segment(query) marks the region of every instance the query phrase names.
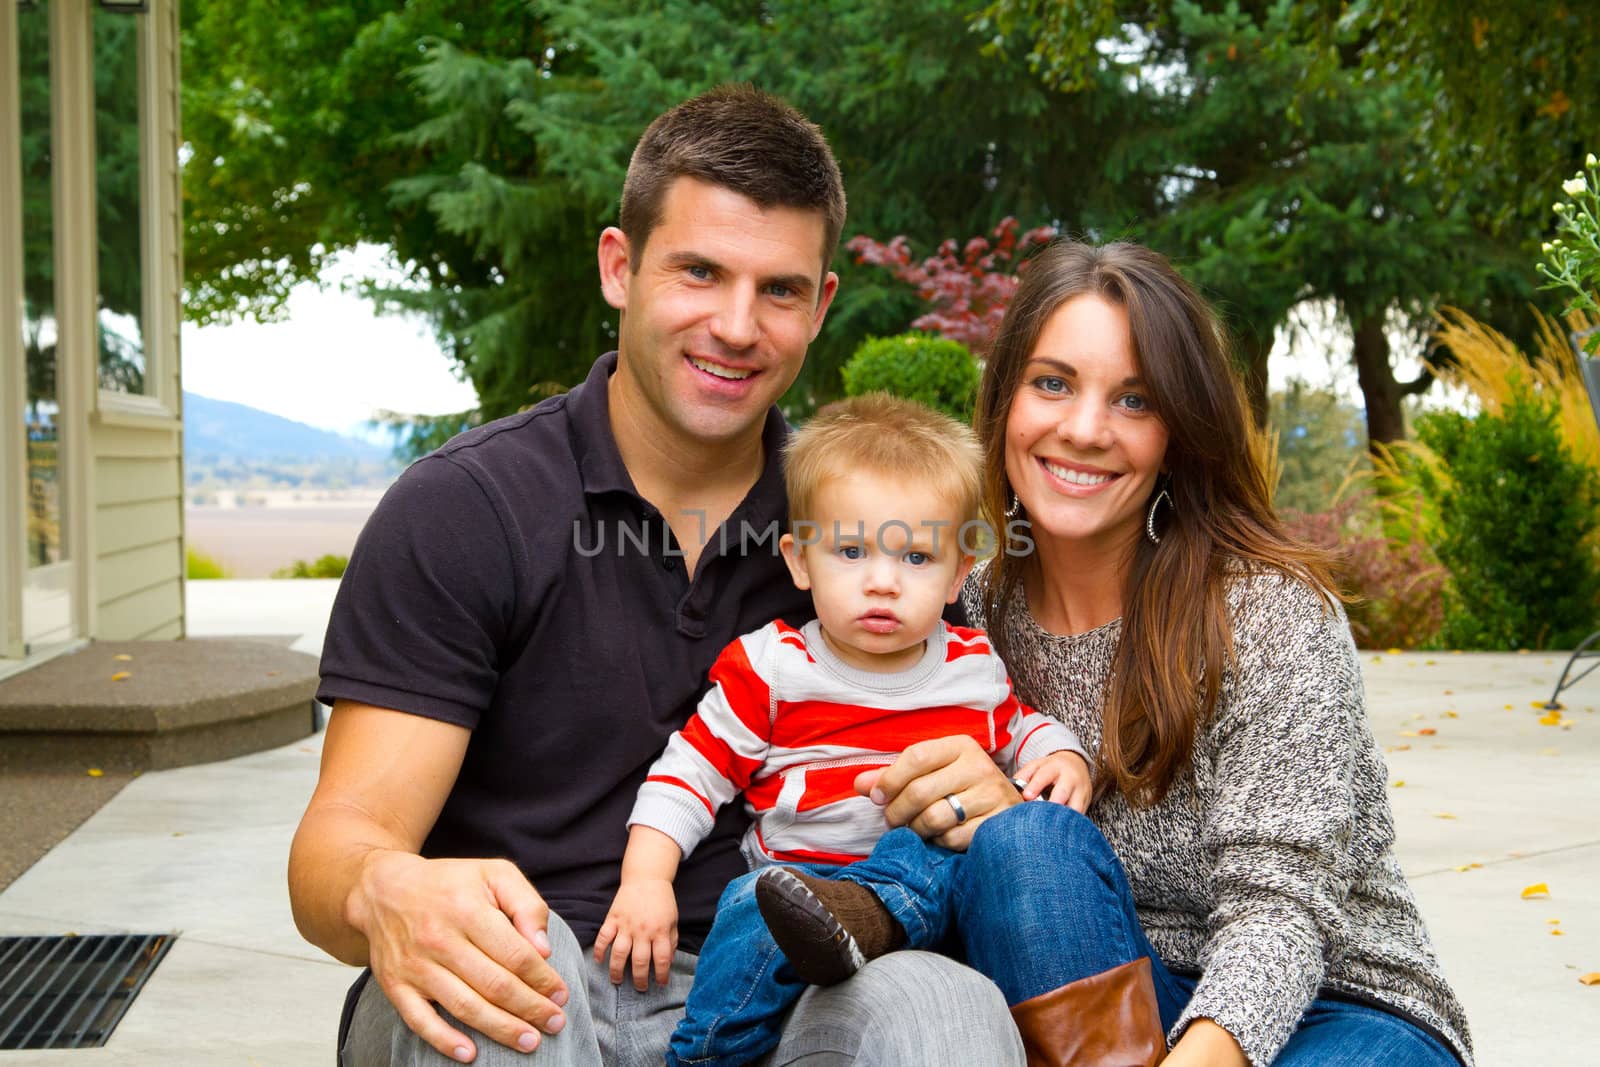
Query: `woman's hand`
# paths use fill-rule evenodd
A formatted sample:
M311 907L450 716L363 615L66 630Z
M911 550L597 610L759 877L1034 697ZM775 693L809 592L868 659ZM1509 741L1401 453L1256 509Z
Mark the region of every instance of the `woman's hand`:
M856 790L885 808L885 819L891 827L908 826L929 842L957 851L965 851L978 825L998 813L1022 801L1015 787L1002 773L991 758L972 738L962 735L920 742L908 747L890 767L862 773L855 781ZM964 821L958 818L957 805L966 814ZM954 795L955 805L945 799Z
M1230 1032L1208 1018L1196 1018L1185 1030L1183 1035L1163 1062L1163 1067L1249 1067L1249 1062Z

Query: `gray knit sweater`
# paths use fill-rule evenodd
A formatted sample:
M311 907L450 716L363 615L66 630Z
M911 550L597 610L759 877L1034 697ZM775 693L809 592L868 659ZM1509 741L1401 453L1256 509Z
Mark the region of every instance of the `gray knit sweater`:
M1201 975L1194 996L1170 1035L1173 1040L1196 1017L1212 1018L1234 1036L1254 1067L1271 1064L1319 989L1387 1004L1440 1032L1471 1067L1471 1044L1464 1012L1444 979L1414 899L1393 854L1394 826L1386 795L1386 769L1365 711L1363 682L1343 609L1328 611L1312 588L1274 573L1238 578L1230 591L1236 662L1225 672L1216 714L1197 734L1191 766L1154 808L1136 809L1119 794L1106 794L1089 812L1125 866L1144 931L1169 969ZM1020 588L1001 621L984 620L976 581L968 581L964 598L973 625L1006 628L1011 641L1007 665L1019 697L1067 725L1093 754L1101 745L1103 701L1120 632L1120 619L1078 636L1051 635L1034 622Z

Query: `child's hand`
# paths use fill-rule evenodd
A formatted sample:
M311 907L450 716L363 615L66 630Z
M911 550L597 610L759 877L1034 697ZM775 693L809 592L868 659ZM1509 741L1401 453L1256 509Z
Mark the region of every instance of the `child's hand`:
M653 961L656 983L663 986L667 983L677 941L677 911L672 883L663 879L639 879L623 882L598 934L594 949L595 961L603 963L607 948L611 945L609 975L613 984L621 984L631 958L635 988L643 993L647 987Z
M1022 793L1024 800L1032 800L1044 794L1048 788L1048 801L1069 806L1080 813L1085 812L1092 795L1092 786L1089 767L1084 758L1077 753L1062 750L1029 762L1018 769L1018 778L1027 782Z

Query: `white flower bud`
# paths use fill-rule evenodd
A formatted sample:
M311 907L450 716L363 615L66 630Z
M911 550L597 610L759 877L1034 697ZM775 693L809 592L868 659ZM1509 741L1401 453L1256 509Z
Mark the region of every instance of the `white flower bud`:
M1541 250L1544 254L1548 254L1552 252L1555 246L1549 242L1544 242L1541 246Z
M1597 158L1592 152L1586 155L1585 164L1586 167L1593 168L1597 166Z
M1577 196L1583 193L1587 187L1583 177L1579 176L1571 179L1563 183L1562 188L1569 196Z

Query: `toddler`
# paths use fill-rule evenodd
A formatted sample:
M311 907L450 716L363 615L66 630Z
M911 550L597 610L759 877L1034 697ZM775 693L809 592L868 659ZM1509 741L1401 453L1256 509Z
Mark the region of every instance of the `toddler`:
M778 620L728 645L710 671L711 690L650 770L633 809L620 887L594 947L597 962L610 955L611 980L665 981L676 944L673 880L678 864L712 828L714 813L741 792L753 822L741 846L754 871L728 886L699 959L685 1017L672 1037L668 1063L743 1064L776 1046L783 1016L809 984L839 982L876 956L897 947L932 948L945 941L951 920L950 884L960 854L926 843L907 827L888 832L881 809L855 788L857 775L887 766L917 741L966 734L1032 794L1084 810L1092 790L1082 746L1064 726L1020 704L984 634L942 621L975 560L982 452L968 427L919 405L877 393L830 405L792 436L783 456L792 527L779 544L797 587L811 592L817 619L797 629ZM967 818L958 794L945 798L958 824Z

